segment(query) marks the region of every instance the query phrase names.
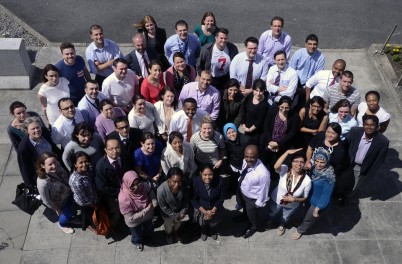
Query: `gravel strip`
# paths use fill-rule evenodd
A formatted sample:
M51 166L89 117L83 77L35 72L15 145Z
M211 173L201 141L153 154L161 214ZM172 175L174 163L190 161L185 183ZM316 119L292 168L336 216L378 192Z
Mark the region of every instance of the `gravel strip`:
M38 47L42 47L47 45L30 33L19 24L1 9L0 10L0 37L3 38L23 38L25 42L25 46Z

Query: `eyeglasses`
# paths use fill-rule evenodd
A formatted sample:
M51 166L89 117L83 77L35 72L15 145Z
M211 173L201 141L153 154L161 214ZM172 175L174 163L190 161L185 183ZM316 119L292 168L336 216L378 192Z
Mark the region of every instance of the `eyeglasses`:
M62 111L66 111L70 109L73 110L75 109L75 106L73 105L71 105L67 107L61 109Z
M107 151L111 151L111 152L115 151L117 151L115 152L120 151L120 147L117 147L113 148L106 148Z

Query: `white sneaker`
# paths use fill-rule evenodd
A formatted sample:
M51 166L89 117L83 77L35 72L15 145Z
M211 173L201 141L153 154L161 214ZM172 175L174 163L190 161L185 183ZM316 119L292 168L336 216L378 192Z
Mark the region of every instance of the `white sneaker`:
M75 232L73 228L69 227L64 227L60 226L59 222L58 224L58 227L66 234L73 234Z

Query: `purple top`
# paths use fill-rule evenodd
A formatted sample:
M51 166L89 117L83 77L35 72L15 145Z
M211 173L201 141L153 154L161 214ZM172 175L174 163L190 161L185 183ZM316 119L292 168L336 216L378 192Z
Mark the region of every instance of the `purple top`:
M102 113L97 116L95 123L95 126L96 130L102 138L104 140L107 135L112 132L115 131L115 127L113 119L107 119ZM122 109L118 107L114 107L114 118L121 116L126 116L126 115Z

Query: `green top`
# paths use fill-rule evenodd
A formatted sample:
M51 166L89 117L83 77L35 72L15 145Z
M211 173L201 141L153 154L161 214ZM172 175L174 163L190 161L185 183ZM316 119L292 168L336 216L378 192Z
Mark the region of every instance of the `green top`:
M198 36L201 46L203 46L206 44L211 43L215 41L215 37L217 33L218 29L218 27L216 27L215 31L210 35L208 36L203 33L202 29L200 24L194 27L194 33Z

